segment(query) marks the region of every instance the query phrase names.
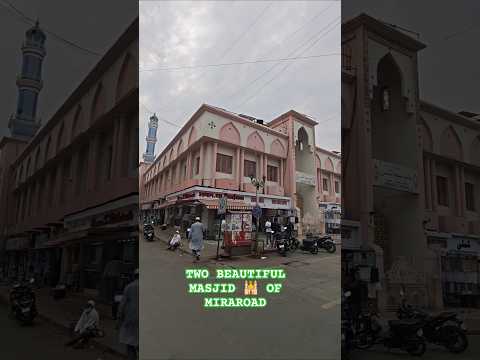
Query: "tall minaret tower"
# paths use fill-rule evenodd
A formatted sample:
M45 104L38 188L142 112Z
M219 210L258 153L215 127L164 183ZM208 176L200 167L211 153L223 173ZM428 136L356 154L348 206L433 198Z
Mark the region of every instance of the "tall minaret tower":
M25 38L22 48L22 67L20 75L17 78L18 95L16 113L10 117L9 126L12 137L22 138L28 140L33 137L40 126L40 122L36 116L38 96L43 84L41 77L42 62L46 54L45 47L46 36L39 26L38 20L35 25L26 31Z
M146 139L147 144L146 151L143 155L144 162L147 163L153 163L155 156L154 154L155 146L157 139L156 135L158 127L158 119L154 113L150 118L148 126L148 133Z

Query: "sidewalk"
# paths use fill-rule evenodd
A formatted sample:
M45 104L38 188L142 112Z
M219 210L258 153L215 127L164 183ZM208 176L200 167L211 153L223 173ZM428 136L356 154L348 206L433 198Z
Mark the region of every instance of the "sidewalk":
M201 257L211 259L216 258L217 250L217 241L211 240L204 240L204 248L201 253ZM161 230L159 226L154 226L155 237L163 242L167 245L175 232L175 228L169 227L165 230ZM188 240L184 237L186 235L181 233L181 246L179 249L182 253L187 254L191 256L191 251L189 247ZM278 251L275 249L265 249L264 253L266 254ZM223 254L223 250L220 242L219 254L222 255ZM247 257L251 255L249 254L245 255L238 255L234 257Z
M89 298L87 295L80 293L71 293L67 292L67 296L63 299L58 300L54 300L50 294L50 288L43 288L41 289L35 289L37 308L39 313L38 316L47 321L57 326L62 327L68 332L70 325L78 320L84 307ZM105 337L92 340L92 344L105 351L113 353L126 358L126 351L123 345L119 344L118 339L118 331L116 328L116 321L112 319L110 306L96 303L96 308L99 314L100 320L100 327L105 333ZM0 288L0 302L8 304L10 287L2 285ZM64 344L59 344L59 346L64 346Z

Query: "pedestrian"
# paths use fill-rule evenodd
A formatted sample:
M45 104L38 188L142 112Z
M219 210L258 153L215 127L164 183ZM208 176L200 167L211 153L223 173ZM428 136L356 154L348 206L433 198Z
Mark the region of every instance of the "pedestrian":
M137 360L139 341L139 334L138 336L139 328L139 271L137 268L134 273L134 281L127 285L124 291L119 308L117 327L118 325L120 329L119 334L119 342L127 346L127 358L130 360Z
M197 261L200 260L200 251L202 250L203 246L204 230L205 232L204 225L200 222L200 217L196 217L195 222L191 227L189 235L189 245L193 255Z
M272 232L271 223L267 218L267 221L265 223L265 230L266 234L267 246L271 248L273 247L272 236Z
M99 322L99 317L98 313L95 308L95 303L93 300L89 300L86 307L82 313L80 318L77 323L74 329L75 335L73 339L66 343L66 346L70 346L79 347L86 344L89 339L95 336L95 332L98 328Z
M170 250L174 251L179 247L181 242L181 238L179 230L177 230L173 236L169 243L168 250Z

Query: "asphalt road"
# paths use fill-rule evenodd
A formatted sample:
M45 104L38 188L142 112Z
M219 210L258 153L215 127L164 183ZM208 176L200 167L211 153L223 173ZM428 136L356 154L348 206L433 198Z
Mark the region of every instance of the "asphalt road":
M426 353L422 357L422 359L429 360L449 360L453 359L458 360L475 360L480 359L480 335L473 335L469 337L469 347L463 354L453 354L440 347L433 345L428 345ZM357 350L351 354L350 360L383 360L408 359L412 357L404 352L393 350L390 353L380 346L378 346L370 350L364 351Z
M150 243L140 240L140 273L140 360L165 359L304 359L340 359L340 255L297 253L285 258L274 254L263 260L244 259L219 263L207 260L194 264L191 256L179 252L173 253L165 249L165 244L158 241ZM261 288L258 296L265 296L268 302L266 307L259 309L204 309L201 294L188 294L184 268L208 268L211 274L217 268L261 268L279 266L285 269L287 275L281 293L269 295Z
M0 358L5 360L9 359L22 360L43 359L54 360L116 360L121 358L95 348L75 349L65 347L64 344L69 338L66 331L42 320L43 319L37 318L32 326L22 326L14 319L10 318L8 309L5 304L0 303Z

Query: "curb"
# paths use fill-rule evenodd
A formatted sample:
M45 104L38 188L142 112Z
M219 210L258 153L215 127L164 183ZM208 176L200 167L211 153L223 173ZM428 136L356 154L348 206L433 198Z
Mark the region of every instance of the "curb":
M127 355L113 348L94 339L89 340L94 346L96 348L103 351L103 353L109 353L118 356L122 358L127 359ZM55 320L38 312L37 317L41 319L47 323L59 329L63 330L67 333L69 333L69 327L59 321ZM0 303L9 306L9 301L2 295L0 295Z

